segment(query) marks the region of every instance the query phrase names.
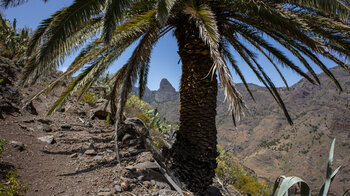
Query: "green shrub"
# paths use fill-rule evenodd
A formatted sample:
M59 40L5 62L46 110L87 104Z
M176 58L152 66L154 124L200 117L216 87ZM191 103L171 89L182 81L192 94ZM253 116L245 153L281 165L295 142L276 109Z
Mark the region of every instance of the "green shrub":
M0 184L0 195L3 196L18 196L22 194L25 194L29 188L29 186L24 186L22 181L20 181L19 182L18 177L16 169L15 171L9 172L7 176L8 180L5 184Z
M240 192L244 194L259 195L269 195L270 192L267 186L264 182L259 182L256 177L245 170L243 165L239 163L239 160L230 153L223 149L222 147L218 146L217 148L220 155L217 158L217 162L216 175L222 180L224 184L228 184L232 185Z
M83 95L82 100L90 105L95 105L97 101L97 97L92 93L91 92L87 92Z

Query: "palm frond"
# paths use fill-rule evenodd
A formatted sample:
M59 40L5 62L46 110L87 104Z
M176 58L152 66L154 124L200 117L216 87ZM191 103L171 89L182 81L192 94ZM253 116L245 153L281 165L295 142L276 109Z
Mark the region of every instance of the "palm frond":
M210 55L213 61L212 76L217 70L221 84L224 88L225 96L228 100L229 104L229 110L234 112L234 115L237 120L237 122L247 109L241 95L236 88L232 80L229 70L222 57L219 50L220 36L216 22L215 16L208 6L204 4L197 6L192 0L186 3L185 13L189 14L191 19L195 21L197 26L199 29L199 35L202 39L209 47L210 51Z
M1 0L1 6L5 8L14 7L22 4L27 2L29 0ZM46 2L49 0L44 0L42 1Z
M81 45L89 38L98 31L101 26L101 17L95 18L82 24L79 29L75 29L78 31L73 32L60 42L56 42L51 44L50 48L54 49L53 50L47 48L45 44L40 48L36 49L39 50L34 54L32 54L31 59L26 66L22 79L27 81L31 75L34 83L39 75L45 75L56 69L59 60L63 61L65 56L69 54L72 51L77 49ZM45 61L40 61L40 56L50 51L51 50L51 54L48 54Z
M138 45L135 49L132 55L128 61L123 67L126 67L123 76L123 81L120 85L121 90L117 103L116 101L117 96L119 87L118 87L117 83L120 80L116 80L114 87L113 93L111 97L111 106L112 111L116 111L115 118L117 125L122 118L122 112L123 112L127 97L131 89L133 84L137 81L137 74L138 72L144 64L149 62L150 57L153 46L157 42L158 38L157 34L159 33L160 29L159 24L154 24L145 34ZM116 102L117 106L116 108Z
M176 2L176 0L159 0L157 6L157 18L159 22L161 25L165 25L169 17L170 13L171 10L173 6Z
M102 10L104 6L104 0L75 0L75 2L70 6L62 9L59 14L55 16L49 27L46 31L42 36L44 41L41 46L39 51L36 55L35 60L37 66L35 66L40 72L53 70L58 64L59 60L63 60L66 55L73 49L76 47L76 44L81 43L97 31L99 27L92 25L93 22L98 23L98 19L94 20L90 20L92 16L99 14ZM79 33L85 32L85 34L80 34L81 38L79 36L73 37ZM86 32L82 30L82 27L85 27Z
M293 123L287 110L280 96L273 83L267 75L263 70L261 66L259 65L255 59L254 54L236 39L230 39L228 40L233 47L239 54L251 69L255 74L257 77L264 85L269 91L270 93L281 108L283 111L287 119L290 124L294 124ZM256 69L257 68L253 65L252 60L257 67L258 67L259 71Z
M350 13L350 3L346 0L287 0L286 2L293 4L296 4L302 6L311 7L309 8L320 10L333 16L339 17L343 21L347 22L349 21Z
M273 56L279 63L280 64L287 67L291 69L308 80L309 81L314 84L314 81L305 73L288 58L284 53L273 46L265 40L256 32L251 30L246 26L242 24L241 25L232 23L233 26L234 24L234 30L235 30L240 33L240 35L249 41L250 40L254 45L254 42L256 46L262 47L267 50L269 54ZM317 82L318 80L317 75L313 74L314 77ZM312 73L314 73L314 71L309 66L310 70L308 70ZM291 49L286 45L282 45L284 46L288 49ZM230 35L231 37L233 33L231 29ZM307 66L308 64L304 65ZM293 52L295 51L290 51Z
M55 16L57 16L62 11L57 11L53 16L42 21L38 27L35 31L32 37L29 42L27 49L27 53L26 51L27 56L31 56L32 54L32 53L36 47L36 46L40 44L44 33L46 32L53 20Z
M104 16L103 30L103 34L102 34L104 42L107 44L109 44L112 38L113 33L117 25L121 22L126 9L135 1L132 0L107 0L107 7L106 12Z
M47 116L48 115L50 115L54 112L58 110L69 96L70 95L76 90L78 85L88 74L94 67L92 64L91 66L86 69L74 79L66 89L55 102L48 112Z
M242 73L240 69L236 63L236 62L227 47L223 46L222 49L222 53L227 60L228 60L235 71L239 76L243 83L246 89L250 95L254 102L255 102L255 99L245 79L245 78ZM235 123L235 120L234 121Z
M142 99L147 85L148 74L149 68L149 61L145 61L142 65L140 70L139 73L139 98Z

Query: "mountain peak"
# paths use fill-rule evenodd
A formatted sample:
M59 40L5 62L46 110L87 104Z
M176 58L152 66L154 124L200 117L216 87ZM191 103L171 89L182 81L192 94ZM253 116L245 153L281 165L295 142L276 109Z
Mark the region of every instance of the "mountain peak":
M164 89L172 89L170 90L175 91L175 89L171 84L166 78L163 78L160 83L160 87L159 87L158 91Z
M163 78L160 83L160 86L155 95L155 101L158 102L164 102L168 101L175 100L178 98L178 94L175 89L171 84L166 78Z

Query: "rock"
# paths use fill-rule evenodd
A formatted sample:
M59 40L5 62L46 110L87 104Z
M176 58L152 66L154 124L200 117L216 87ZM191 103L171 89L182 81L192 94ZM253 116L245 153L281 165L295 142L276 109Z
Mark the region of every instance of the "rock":
M159 196L159 193L157 192L152 192L152 196Z
M63 129L67 130L71 129L71 125L67 124L65 125L61 125L61 129Z
M114 196L114 193L112 192L101 192L96 195L100 196Z
M37 119L37 121L43 124L49 125L52 124L52 121L48 119L44 119L46 118L42 119Z
M17 150L21 151L25 150L25 145L21 142L16 141L12 141L11 140L10 145L14 147L13 148L17 149Z
M109 153L113 153L114 151L110 149L107 149L106 152Z
M37 139L43 142L47 142L45 143L51 144L55 143L54 136L42 136L44 137L40 137Z
M169 195L174 196L178 196L179 195L176 191L165 189L161 189L163 190L159 190L159 196L171 196Z
M94 144L93 143L89 143L88 145L88 149L94 149Z
M22 122L27 123L32 123L36 122L32 119L30 120L25 120Z
M77 155L79 154L75 153L71 155L70 154L70 158L77 158L79 156Z
M121 187L123 191L128 191L130 187L128 182L126 181L121 183Z
M85 153L86 155L93 156L97 154L95 150L93 149L88 149L90 150L86 150Z
M171 189L170 185L168 183L159 181L155 181L151 183L153 184L159 189Z
M217 187L211 186L205 191L205 195L208 196L220 196L222 195L220 191Z
M124 143L128 140L132 139L133 137L129 134L125 134L122 139L123 144Z
M152 169L157 169L159 168L157 164L154 162L147 161L147 162L140 163L133 166L127 166L126 169L130 170L141 169L139 170Z
M115 185L114 188L116 192L122 192L122 187L119 185Z
M145 178L145 176L143 175L139 176L136 178L140 181L143 181Z
M97 195L100 196L112 196L115 194L109 189L101 189L99 190Z
M59 134L58 137L60 138L65 137L65 134Z
M30 102L30 103L26 105L24 109L28 112L33 115L38 115L38 113L32 102Z
M27 127L25 125L19 124L18 124L21 129L27 130Z
M98 190L99 194L101 192L108 192L112 191L108 188L103 188Z
M143 122L143 121L138 118L127 118L124 123L127 124L134 126L135 129L139 136L143 137L147 137L149 135L149 131Z
M110 103L106 108L106 104L108 103L108 100L104 99L99 99L96 104L97 108L92 112L90 119L98 118L102 120L106 120L107 116L110 115L111 115L110 107ZM113 120L113 118L110 119Z
M144 152L143 152L138 155L137 162L140 163L150 161L150 162L154 161L154 159L152 153L148 151Z
M151 187L151 185L152 185L150 181L145 181L144 180L143 185L147 188Z
M104 158L103 157L98 155L94 157L93 160L96 161L100 161Z
M135 139L131 139L129 142L130 147L131 146L134 146L139 144L139 140Z
M41 131L50 132L52 131L51 127L49 125L45 124L41 124L37 126L37 129Z

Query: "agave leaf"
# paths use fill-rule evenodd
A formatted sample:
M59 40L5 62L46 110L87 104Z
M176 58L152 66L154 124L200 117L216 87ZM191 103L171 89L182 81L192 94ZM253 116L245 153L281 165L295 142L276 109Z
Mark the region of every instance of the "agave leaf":
M301 195L310 196L311 196L310 189L308 185L300 178L295 176L291 176L293 177L288 177L284 178L280 186L280 188L277 194L277 196L283 196L288 193L289 188L293 186L294 184L301 183L301 193L304 193Z
M340 165L332 174L331 176L330 183L331 184L335 177L341 167ZM325 188L325 184L322 185L324 186L322 186L318 195L318 196L322 196L323 192L324 194L325 189L323 188Z
M285 179L285 176L278 176L280 177L276 178L273 188L273 190L271 196L274 196L277 190L277 188L278 188L281 181L281 179Z
M329 155L327 169L326 179L325 183L323 187L324 187L322 194L322 196L326 196L328 194L330 185L332 180L332 171L333 157L334 151L335 139L333 139L330 150ZM322 191L322 188L321 189Z

